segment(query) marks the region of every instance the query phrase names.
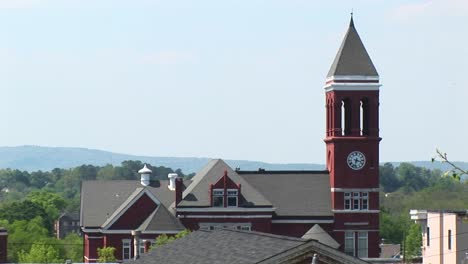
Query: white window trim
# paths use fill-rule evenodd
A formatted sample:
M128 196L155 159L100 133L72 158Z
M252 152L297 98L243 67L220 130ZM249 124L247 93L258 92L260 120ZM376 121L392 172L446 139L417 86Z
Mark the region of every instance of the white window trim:
M350 253L353 253L350 255L355 256L355 250L356 252L355 245L355 232L350 231L346 231L344 235L344 239L345 241L344 250L346 254L348 254L347 249L350 249L349 252ZM350 243L350 247L348 243L346 242L350 239L352 239L352 242ZM348 245L348 247L346 246ZM351 251L352 248L352 252Z
M368 232L357 232L358 240L358 245L357 252L358 258L367 258L368 256ZM361 240L365 240L364 250L360 248L360 244Z
M132 240L130 239L122 239L122 260L131 260L132 258ZM128 243L129 254L129 258L125 258L125 252L124 254L125 248L127 248L128 247L124 245L124 243Z
M221 223L217 222L213 223L209 222L200 222L199 225L199 229L202 230L208 231L213 230L217 230L225 228L236 230L251 231L253 225L249 222L241 223L235 223L231 222L225 223Z
M216 208L223 207L224 207L224 202L225 204L224 197L224 189L213 189L212 192L212 201L213 207L218 207ZM221 206L215 206L215 202L214 202L216 197L221 197L222 201ZM215 192L220 192L216 194L215 193Z
M226 200L227 207L232 207L238 207L238 190L236 189L227 189L227 202ZM230 206L229 203L229 198L232 198L233 196L236 200L236 204L233 206L232 205ZM235 192L235 194L229 194L229 192Z

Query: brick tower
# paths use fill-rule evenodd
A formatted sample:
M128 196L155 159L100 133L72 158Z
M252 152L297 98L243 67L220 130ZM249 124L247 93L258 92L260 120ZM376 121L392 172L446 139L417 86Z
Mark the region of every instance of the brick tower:
M379 143L381 139L379 135L379 90L380 84L378 74L354 26L352 16L349 27L327 76L325 88L326 98L326 132L327 168L330 173L330 181L332 197L332 206L335 217L333 234L338 243L342 244L342 250L351 255L363 258L379 257Z

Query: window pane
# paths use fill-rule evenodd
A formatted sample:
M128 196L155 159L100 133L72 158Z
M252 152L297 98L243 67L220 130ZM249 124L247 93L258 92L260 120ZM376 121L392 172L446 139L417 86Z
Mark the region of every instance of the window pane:
M224 190L219 190L215 189L214 191L213 189L213 195L224 195Z
M355 255L354 246L354 232L345 232L345 252L346 254L354 256Z
M213 199L213 206L216 207L223 207L224 205L224 201L223 196L214 196Z
M238 195L238 191L236 190L228 190L227 193L228 197L229 195L236 196Z
M346 199L345 202L345 209L350 210L351 208L351 203L350 199Z
M358 257L363 258L367 258L368 256L368 236L367 232L358 232Z
M237 205L237 197L228 197L227 200L228 206L231 207L236 207Z
M353 209L355 210L359 210L359 199L354 199L353 202Z
M362 208L363 210L367 210L368 208L368 202L367 198L366 198L362 200Z

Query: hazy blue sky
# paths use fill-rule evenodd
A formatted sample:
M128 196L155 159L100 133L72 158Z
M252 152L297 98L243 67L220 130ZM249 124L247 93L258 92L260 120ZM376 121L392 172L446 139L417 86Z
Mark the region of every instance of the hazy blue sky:
M324 89L325 77L348 26L350 10L354 9L355 25L381 77L381 161L429 160L437 147L447 152L451 159L468 161L468 0L398 1L368 0L343 1L267 0L224 1L90 0L0 0L0 111L2 119L0 127L0 146L32 145L59 146L94 148L131 154L162 156L197 156L257 160L272 162L298 162L325 163L324 130L325 126Z

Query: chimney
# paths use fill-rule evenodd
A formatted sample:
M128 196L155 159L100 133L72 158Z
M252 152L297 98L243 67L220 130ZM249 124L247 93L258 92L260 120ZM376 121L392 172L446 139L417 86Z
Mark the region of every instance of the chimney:
M178 174L176 173L169 173L168 176L169 180L169 184L168 188L172 191L174 191L176 188L175 183L176 179L178 176Z
M183 179L181 178L176 178L175 181L175 204L176 208L177 206L180 202L182 200L183 188Z
M141 175L141 185L146 186L148 186L150 183L150 176L152 172L147 166L148 165L144 164L144 167L137 172Z
M139 244L139 236L141 235L141 231L137 230L132 230L132 232L131 233L134 239L134 260L136 260L140 257Z

